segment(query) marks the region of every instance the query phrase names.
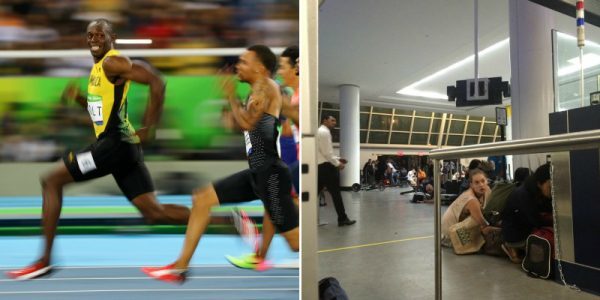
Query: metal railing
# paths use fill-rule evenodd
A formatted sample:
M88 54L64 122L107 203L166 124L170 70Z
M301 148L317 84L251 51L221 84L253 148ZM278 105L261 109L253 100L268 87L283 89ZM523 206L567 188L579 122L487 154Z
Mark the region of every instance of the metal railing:
M556 135L546 137L525 139L484 144L464 146L455 148L437 149L430 151L429 157L433 159L434 167L434 173L435 229L435 299L439 300L442 299L442 271L441 248L441 208L440 195L441 191L440 174L440 160L449 159L454 159L468 157L476 157L500 155L531 154L557 152L594 148L600 148L600 130L593 130L589 131Z

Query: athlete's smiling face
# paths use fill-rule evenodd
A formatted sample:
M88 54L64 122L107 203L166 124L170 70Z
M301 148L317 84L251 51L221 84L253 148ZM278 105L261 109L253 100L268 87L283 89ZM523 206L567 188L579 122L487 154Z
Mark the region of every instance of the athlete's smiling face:
M87 44L90 50L90 51L96 62L103 58L108 51L112 49L112 44L115 37L110 28L106 24L98 22L91 22L87 29Z

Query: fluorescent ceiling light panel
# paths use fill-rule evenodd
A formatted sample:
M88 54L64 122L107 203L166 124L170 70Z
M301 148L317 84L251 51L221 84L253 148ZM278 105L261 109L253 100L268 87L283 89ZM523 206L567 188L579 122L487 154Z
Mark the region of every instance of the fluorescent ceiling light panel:
M567 60L571 65L562 68L557 71L557 75L560 77L574 73L581 70L579 60L579 56L571 59ZM600 56L594 53L588 53L583 55L583 70L599 65L600 63Z
M571 40L575 41L576 39L577 38L573 36L559 31L557 31L557 37ZM586 44L590 41L589 40L585 40Z
M557 76L561 77L580 71L581 67L580 68L579 58L578 56L567 60L570 65L560 68L557 72ZM583 55L583 66L584 70L595 66L600 65L600 56L594 53L587 53ZM561 32L557 32L557 37L568 40L576 41L576 37ZM588 46L596 48L600 48L600 45L592 41L586 40L586 46Z
M447 99L447 95L435 92L425 91L421 91L417 89L417 86L424 83L444 75L467 64L474 62L475 55L471 55L457 62L426 77L396 92L403 95L415 96L434 99ZM499 49L509 44L509 38L507 38L499 42L498 42L479 52L479 56L482 57Z
M431 91L421 91L421 90L405 88L397 92L398 94L428 98L435 99L446 99L449 97L445 94Z
M566 39L574 41L576 40L576 37L561 32L557 32L557 37ZM585 40L586 46L600 47L600 44L597 43L590 40Z
M119 44L152 44L152 40L150 39L116 39L116 43Z

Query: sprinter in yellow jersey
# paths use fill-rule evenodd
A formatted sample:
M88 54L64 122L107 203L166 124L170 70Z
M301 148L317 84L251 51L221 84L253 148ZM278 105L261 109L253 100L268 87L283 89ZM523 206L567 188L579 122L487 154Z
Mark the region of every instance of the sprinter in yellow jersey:
M90 73L87 97L81 94L76 86L70 84L65 91L66 96L75 100L89 112L97 139L95 143L78 152L69 152L57 166L41 179L43 191L42 221L45 246L42 257L31 266L18 270L6 272L8 276L15 279L32 279L48 274L51 270L51 252L62 204L62 195L63 187L72 182L84 181L112 174L123 193L140 212L148 223L187 224L191 210L184 206L166 204L162 205L157 202L152 181L144 162L140 142L150 138L150 131L158 122L163 105L165 84L159 76L148 66L139 62L132 62L114 49L115 34L111 23L103 19L96 19L87 26L87 43L95 63ZM136 132L127 119L127 93L131 80L150 86L150 101L143 119L143 127Z

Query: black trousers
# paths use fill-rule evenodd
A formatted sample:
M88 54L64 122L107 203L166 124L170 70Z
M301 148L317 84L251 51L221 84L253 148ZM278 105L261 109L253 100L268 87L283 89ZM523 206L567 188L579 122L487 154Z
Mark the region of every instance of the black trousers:
M340 178L339 169L332 164L328 162L318 165L318 191L319 193L326 187L332 197L334 204L338 217L338 221L343 221L349 218L346 214L340 190Z

